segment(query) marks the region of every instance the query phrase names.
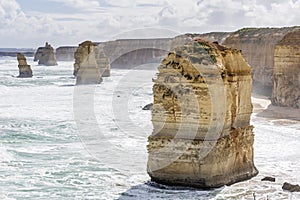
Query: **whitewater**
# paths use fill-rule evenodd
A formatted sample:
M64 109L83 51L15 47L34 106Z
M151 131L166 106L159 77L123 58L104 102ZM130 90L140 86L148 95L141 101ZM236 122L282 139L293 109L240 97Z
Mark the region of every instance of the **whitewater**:
M255 164L260 174L250 180L211 190L202 190L190 188L164 186L151 182L146 172L147 158L147 137L152 133L151 112L141 108L152 102L152 80L157 73L155 69L150 70L146 65L147 70L140 67L131 70L111 69L111 77L103 78L103 82L90 88L80 87L85 96L93 96L85 101L78 99L75 84L76 79L72 76L73 70L73 62L59 62L57 66L46 67L37 65L31 57L27 59L33 71L34 77L24 79L13 77L18 75L17 59L12 57L0 57L0 199L121 199L202 199L206 200L237 199L253 200L255 195L256 200L274 199L279 200L300 200L300 193L290 193L281 189L283 182L300 183L300 110L272 107L268 98L257 96L253 97L254 112L251 119L255 135L254 154ZM93 105L92 118L80 118L82 110L86 104ZM260 181L266 176L276 177L276 183ZM81 123L90 123L87 129Z

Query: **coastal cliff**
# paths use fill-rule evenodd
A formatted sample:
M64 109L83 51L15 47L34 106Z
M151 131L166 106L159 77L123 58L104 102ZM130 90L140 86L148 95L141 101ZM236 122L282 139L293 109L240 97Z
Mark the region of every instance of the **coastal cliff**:
M68 46L64 46L57 48L55 52L56 60L59 61L74 61L74 54L76 51L78 47Z
M275 48L274 63L273 88L272 97L272 104L279 106L285 106L297 108L300 108L300 28L285 35L283 39L279 42L277 44Z
M33 76L32 71L30 65L28 65L25 57L22 53L18 53L17 56L19 72L19 76L17 77L22 78L29 78Z
M113 41L103 42L103 48L105 53L109 58L111 62L111 68L118 68L129 69L143 64L152 63L159 63L164 55L172 48L171 44L172 40L171 38L158 38L156 39L122 39Z
M54 50L52 46L46 42L45 47L39 47L36 52L34 56L34 61L38 61L39 66L40 65L51 66L57 65L56 59L55 57Z
M149 136L147 148L149 154L147 168L148 173L153 181L169 185L179 185L206 188L218 187L251 178L258 173L253 162L253 145L254 139L253 128L250 124L250 116L252 112L251 93L252 85L251 68L246 62L239 51L226 48L222 46L199 39L176 48L174 52L169 53L158 68L159 73L153 87L154 99L152 113L153 133Z
M250 65L253 69L253 86L254 92L261 93L271 97L272 89L272 79L274 68L274 53L275 45L289 32L295 29L295 27L286 27L284 28L245 28L232 33L227 37L223 43L223 45L241 50L245 58Z

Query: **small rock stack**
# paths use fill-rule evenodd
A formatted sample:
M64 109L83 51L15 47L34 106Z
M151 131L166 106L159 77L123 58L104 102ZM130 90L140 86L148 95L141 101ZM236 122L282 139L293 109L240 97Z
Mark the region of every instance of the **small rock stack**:
M76 83L77 85L84 84L98 84L102 82L102 78L100 68L98 67L97 58L97 47L93 42L89 41L84 41L86 42L81 43L78 48L74 55L75 61L73 74L76 76Z
M52 46L46 42L45 47L39 47L34 57L34 61L38 61L39 66L40 65L51 66L57 65L56 58L54 52L54 50Z
M169 185L179 185L203 188L214 188L248 179L254 176L258 173L253 160L253 147L254 139L253 128L250 124L250 116L252 112L251 93L252 86L251 69L242 56L240 51L226 48L222 46L198 39L176 48L174 52L169 53L158 68L159 72L153 86L154 100L152 111L153 134L149 136L147 149L149 153L147 171L153 181Z
M29 64L28 66L26 59L24 55L20 53L18 53L17 56L19 72L19 76L17 77L22 78L29 78L33 76L32 70L31 69Z

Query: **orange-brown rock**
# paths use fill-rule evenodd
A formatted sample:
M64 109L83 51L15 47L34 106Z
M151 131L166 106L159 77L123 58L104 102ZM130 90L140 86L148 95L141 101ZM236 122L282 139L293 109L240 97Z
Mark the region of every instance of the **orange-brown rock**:
M32 71L30 67L30 65L28 65L26 59L24 55L20 53L17 54L18 65L19 71L19 76L17 77L22 78L28 78L33 76Z
M149 155L148 159L147 170L152 180L164 184L190 186L204 188L212 188L241 181L255 176L258 172L253 163L253 145L254 139L253 128L250 124L250 116L252 112L251 93L252 86L251 69L239 51L230 49L198 39L175 49L175 51L168 54L158 69L159 72L153 86L154 100L152 111L153 134L147 139L149 143L147 147Z
M274 61L273 89L272 96L272 102L274 105L291 107L300 108L300 28L286 34L282 40L276 44L275 50Z

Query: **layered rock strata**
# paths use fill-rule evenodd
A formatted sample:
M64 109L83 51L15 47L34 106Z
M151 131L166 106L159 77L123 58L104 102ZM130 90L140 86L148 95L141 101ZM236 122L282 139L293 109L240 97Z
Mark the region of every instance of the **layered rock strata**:
M77 49L77 47L69 46L65 46L57 48L55 52L56 60L59 61L74 61L74 55Z
M33 76L33 75L30 65L28 65L26 59L24 55L20 53L18 53L17 56L19 72L19 76L17 77L22 78L29 78Z
M147 168L148 173L153 181L169 185L179 185L206 188L212 188L241 181L255 176L258 172L253 163L253 145L254 139L253 128L250 124L250 116L252 112L251 93L252 84L251 73L251 68L246 62L239 51L230 49L198 39L180 47L176 48L174 52L169 53L158 68L159 72L153 86L154 100L152 111L153 134L149 136L147 148L149 154Z
M108 75L107 69L105 65L102 69L99 66L99 62L105 62L101 60L99 61L98 57L101 53L98 52L102 50L97 45L90 41L86 41L82 43L81 43L78 48L74 55L75 59L74 70L74 74L76 77L76 84L98 84L102 82L102 74L104 74ZM107 64L107 62L104 63Z
M38 61L39 66L40 65L51 66L57 65L56 58L54 52L54 50L52 46L46 42L45 47L39 47L36 52L34 57L34 61Z
M285 35L285 37L279 42L277 44L275 48L274 63L273 88L272 95L272 104L280 106L285 106L297 108L300 108L300 29L296 29L296 30Z
M275 45L288 33L294 30L296 27L287 27L285 28L245 28L232 33L227 37L223 43L223 45L234 48L242 50L243 55L247 61L253 68L253 86L254 92L261 93L271 97L272 89L272 79L274 68L274 53Z

